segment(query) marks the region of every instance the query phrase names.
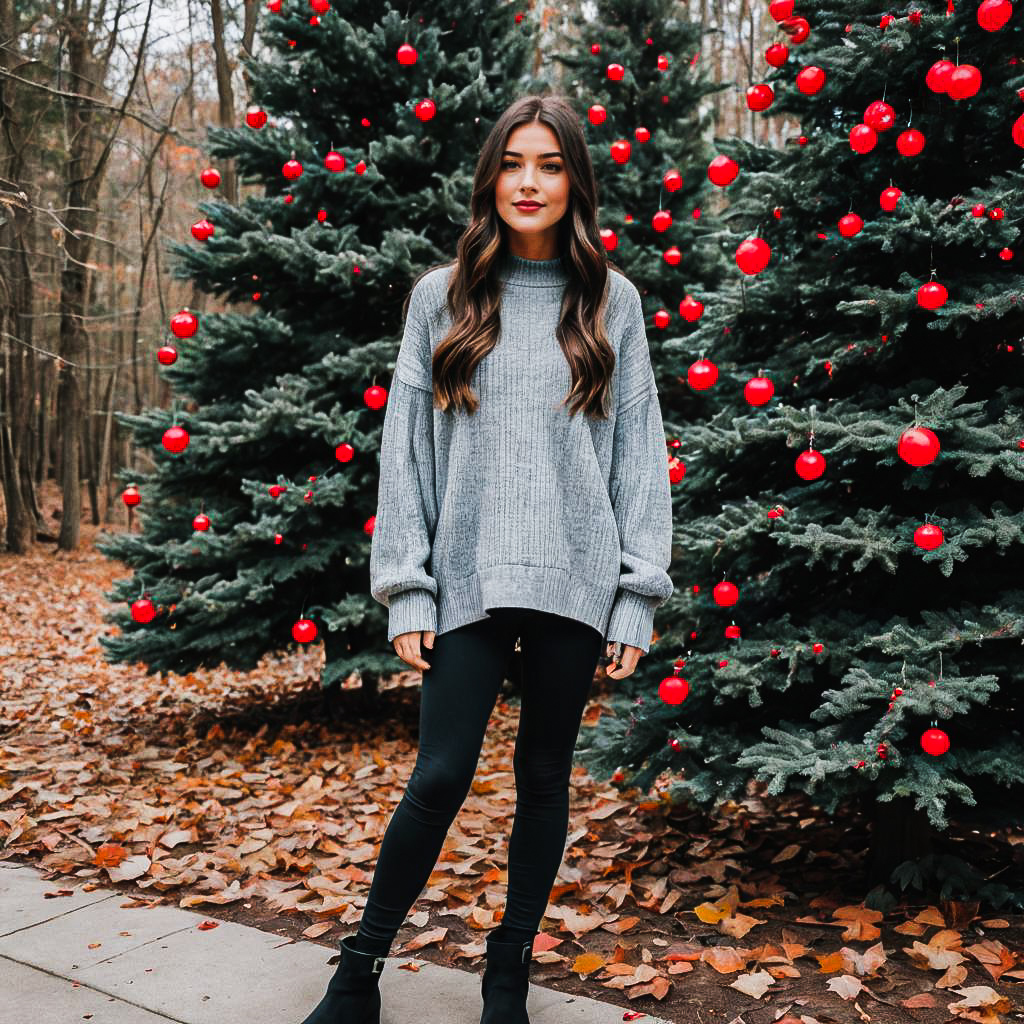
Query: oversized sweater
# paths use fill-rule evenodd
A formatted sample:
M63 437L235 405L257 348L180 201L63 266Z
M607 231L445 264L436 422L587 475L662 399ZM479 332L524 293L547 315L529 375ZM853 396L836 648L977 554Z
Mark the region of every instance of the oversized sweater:
M444 302L453 267L437 267L422 277L413 289L385 413L380 454L379 492L370 555L371 596L389 609L388 640L408 631L446 632L488 616L488 610L500 606L538 609L588 623L607 640L649 650L655 609L673 594L671 576L672 508L665 437L639 292L629 280L611 268L604 326L616 356L608 420L572 415L562 403L571 385L571 371L555 335L567 275L561 259L529 260L505 252L499 273L502 283L499 341L474 369L469 381L480 403L475 414L433 408L431 355L452 324Z

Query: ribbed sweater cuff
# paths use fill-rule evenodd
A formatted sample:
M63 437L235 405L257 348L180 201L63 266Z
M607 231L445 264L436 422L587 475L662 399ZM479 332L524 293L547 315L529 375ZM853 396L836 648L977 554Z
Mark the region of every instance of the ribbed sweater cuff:
M388 603L389 613L388 642L403 633L418 631L436 631L437 610L435 597L430 591L422 588L414 588L390 596Z
M620 589L611 611L606 637L608 642L617 642L639 648L646 654L649 650L653 627L654 608L652 599L631 591Z

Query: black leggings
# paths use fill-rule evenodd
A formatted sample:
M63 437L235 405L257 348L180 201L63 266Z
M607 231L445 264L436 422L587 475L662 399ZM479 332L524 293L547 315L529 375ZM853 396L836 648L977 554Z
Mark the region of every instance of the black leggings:
M423 671L418 756L406 789L386 828L355 945L368 952L385 955L415 901L421 894L438 859L445 838L472 785L487 724L496 702L516 638L520 638L523 672L520 718L514 756L516 808L508 846L508 891L501 935L507 942L525 938L538 931L565 848L569 814L569 782L576 740L604 641L598 630L577 620L532 608L492 608L488 617L436 636L433 650L423 647L422 654L431 667Z

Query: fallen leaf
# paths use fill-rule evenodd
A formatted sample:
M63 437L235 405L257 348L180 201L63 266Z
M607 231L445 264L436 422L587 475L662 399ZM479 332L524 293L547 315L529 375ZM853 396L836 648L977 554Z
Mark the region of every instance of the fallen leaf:
M843 975L837 978L830 978L827 984L828 989L840 995L843 999L850 1000L855 999L860 993L863 987L861 981L856 977L849 975Z
M839 907L833 912L833 916L847 925L843 938L848 941L859 940L872 940L880 937L881 933L875 924L883 919L884 915L879 911L868 908L861 905Z
M742 957L734 947L720 946L708 949L703 952L701 958L720 974L734 973L746 966L746 958Z
M754 998L760 999L776 980L767 971L757 971L757 972L740 975L730 986Z

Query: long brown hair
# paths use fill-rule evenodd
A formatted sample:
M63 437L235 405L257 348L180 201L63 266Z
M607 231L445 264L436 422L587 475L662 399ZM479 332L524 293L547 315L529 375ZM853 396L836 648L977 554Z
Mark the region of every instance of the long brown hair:
M448 285L446 304L453 326L437 346L432 359L433 401L442 410L461 408L472 415L480 404L469 384L474 368L497 344L500 322L500 263L508 250L507 226L495 209L495 188L509 137L518 126L537 121L547 126L557 136L569 175L570 191L566 212L558 223L558 248L567 276L556 337L570 367L572 384L563 404L569 403L570 417L582 409L588 415L607 418L606 399L616 357L604 329L603 315L608 293L608 268L620 269L608 259L597 226L598 197L595 172L578 116L562 95L550 94L525 96L512 103L497 120L481 149L473 180L469 224L456 243L457 260L438 266L456 266ZM410 294L403 305L403 320L408 312ZM420 273L417 281L437 266Z

